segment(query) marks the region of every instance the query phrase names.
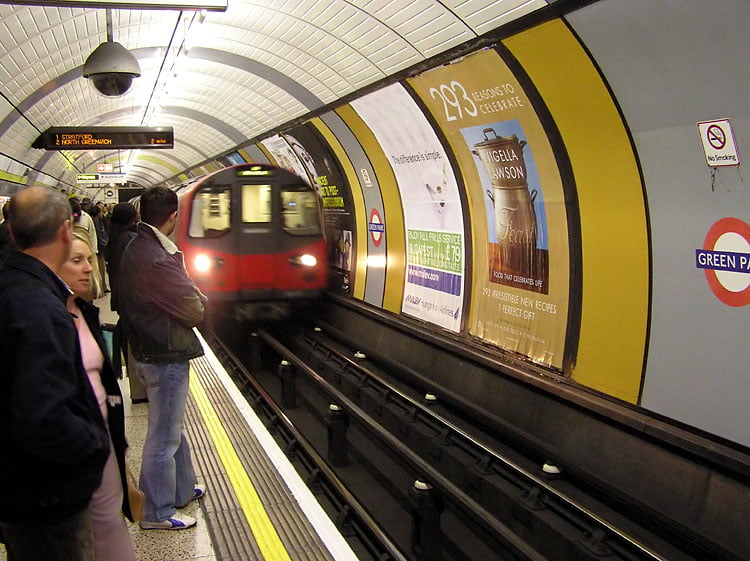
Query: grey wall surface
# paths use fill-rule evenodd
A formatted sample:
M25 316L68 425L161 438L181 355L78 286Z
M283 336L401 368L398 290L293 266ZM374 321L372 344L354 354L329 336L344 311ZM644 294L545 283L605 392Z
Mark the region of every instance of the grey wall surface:
M695 250L702 248L707 233L713 224L725 217L735 217L750 223L750 187L744 178L750 157L750 3L744 0L603 0L566 17L600 68L620 105L634 140L645 183L652 241L653 280L651 330L641 406L744 445L750 445L750 306L732 307L721 302L711 291L703 271L695 266ZM711 169L707 164L696 123L729 117L743 166Z

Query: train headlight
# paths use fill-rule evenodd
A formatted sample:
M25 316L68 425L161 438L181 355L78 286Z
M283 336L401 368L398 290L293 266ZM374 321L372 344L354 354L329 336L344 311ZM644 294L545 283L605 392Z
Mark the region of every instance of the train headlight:
M211 270L212 266L212 261L210 257L204 254L200 254L195 257L193 263L195 270L199 273L206 273Z
M313 267L317 265L317 260L315 256L310 254L304 254L302 255L298 255L290 258L290 262L293 264L308 267Z

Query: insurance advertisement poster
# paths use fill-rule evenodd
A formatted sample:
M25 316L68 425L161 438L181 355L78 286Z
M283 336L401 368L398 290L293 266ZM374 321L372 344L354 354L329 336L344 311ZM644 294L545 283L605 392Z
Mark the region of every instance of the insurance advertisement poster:
M330 287L341 292L350 293L352 284L352 264L356 262L356 230L354 226L354 214L353 201L350 189L335 157L328 146L321 139L311 124L304 124L283 135L297 155L315 184L321 198L323 225L329 249L329 272L331 279Z
M548 137L527 93L496 51L484 50L454 63L431 70L408 80L427 106L448 139L464 176L469 203L472 207L474 244L471 309L468 324L470 334L548 366L562 368L568 313L569 283L569 256L567 219L562 180Z
M426 118L405 89L399 84L394 84L354 101L351 105L375 135L394 172L402 200L406 235L406 273L401 312L458 333L461 328L464 286L464 230L462 209L454 172L442 146Z

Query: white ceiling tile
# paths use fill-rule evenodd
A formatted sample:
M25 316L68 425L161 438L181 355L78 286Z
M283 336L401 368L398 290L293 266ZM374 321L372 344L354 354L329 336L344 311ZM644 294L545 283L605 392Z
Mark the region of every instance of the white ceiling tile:
M193 45L246 58L250 64L263 64L289 78L327 105L373 82L459 44L523 14L546 5L545 0L243 0L231 0L227 12L210 12L202 25L187 26L194 13L165 10L112 10L114 39L129 49L166 48L177 24L172 50L167 54L162 77L169 92L159 103L163 106L197 111L227 124L249 138L269 132L282 123L304 114L309 110L294 96L256 74L209 60L181 57L178 63L181 75L173 79L168 71L186 32ZM91 124L140 124L145 104L151 94L162 59L139 58L142 75L124 97L111 99L96 93L88 80L77 78L50 92L41 88L80 65L106 37L106 21L103 9L53 8L0 4L0 88L12 103L19 104L31 96L38 100L25 115L40 131L50 126ZM175 127L176 145L172 158L193 165L233 148L232 140L193 118L164 114L161 119ZM0 132L0 152L33 164L44 154L29 147L39 132L23 118ZM63 155L53 154L44 171L56 177L74 177ZM0 104L0 112L8 116L14 111ZM89 166L100 154L79 161ZM158 174L167 173L160 165Z

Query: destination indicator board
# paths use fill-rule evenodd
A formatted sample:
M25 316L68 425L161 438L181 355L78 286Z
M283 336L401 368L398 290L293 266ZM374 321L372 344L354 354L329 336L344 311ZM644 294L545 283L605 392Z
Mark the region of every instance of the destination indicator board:
M125 174L109 173L92 173L88 174L76 174L76 183L80 184L84 183L105 184L122 184L127 182L127 178Z
M173 127L51 127L39 136L31 147L48 150L86 150L109 149L170 149L174 147L174 134Z

